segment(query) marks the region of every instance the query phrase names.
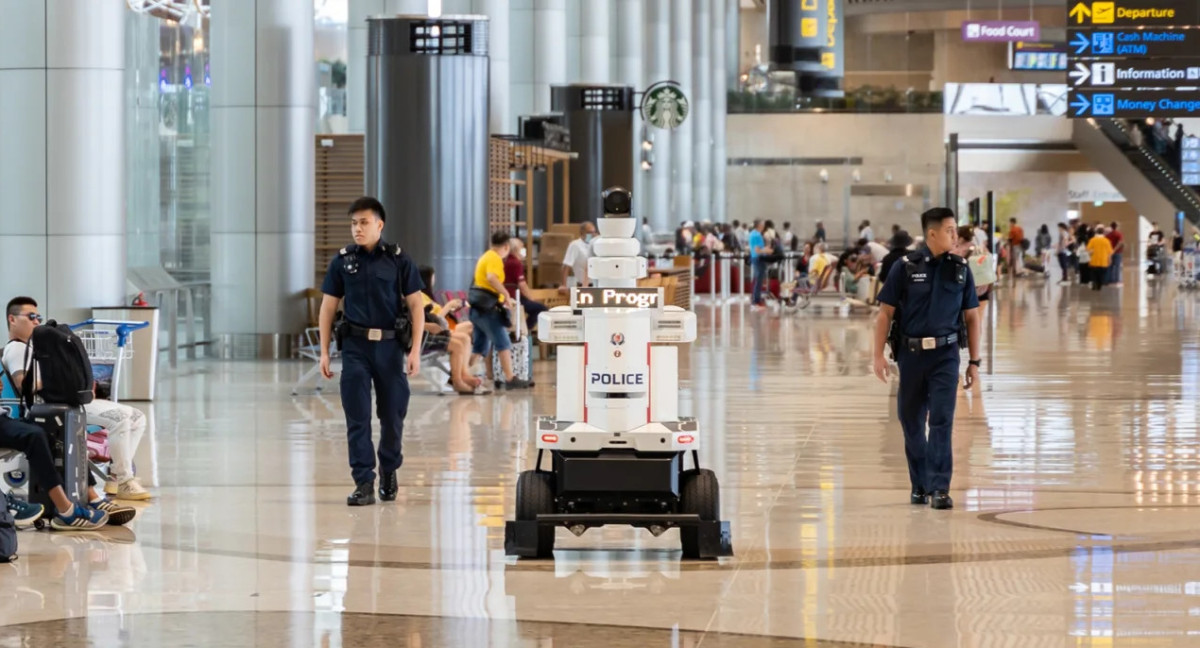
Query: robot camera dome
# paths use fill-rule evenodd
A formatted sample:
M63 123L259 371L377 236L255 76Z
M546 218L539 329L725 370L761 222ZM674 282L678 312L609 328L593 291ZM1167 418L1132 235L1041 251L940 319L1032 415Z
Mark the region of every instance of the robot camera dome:
M606 218L619 217L630 217L632 208L632 196L630 191L623 187L615 186L604 190L601 195L603 203L604 214Z

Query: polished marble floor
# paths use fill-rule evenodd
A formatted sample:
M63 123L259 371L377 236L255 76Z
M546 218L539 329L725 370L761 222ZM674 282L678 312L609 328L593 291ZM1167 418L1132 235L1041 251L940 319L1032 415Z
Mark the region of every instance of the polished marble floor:
M515 475L532 462L530 420L552 408L551 364L538 364L539 386L532 394L414 398L406 434L400 498L393 504L349 510L344 428L336 392L290 397L290 385L306 367L299 363L195 362L166 377L151 412L157 428L138 456L138 469L160 496L129 528L82 536L22 532L22 561L0 567L0 648L11 646L694 646L884 646L927 647L1200 646L1200 293L1176 293L1172 285L1148 285L1130 276L1125 288L1091 291L1027 281L1001 291L996 307L994 375L985 375L980 391L960 397L954 437L956 510L943 513L909 505L902 442L895 416L895 389L869 376L869 318L818 307L794 316L750 312L744 304L698 306L702 337L684 357L683 410L698 417L704 429L705 459L722 480L723 516L732 522L736 557L712 563L680 561L675 532L657 538L628 528L593 531L578 538L560 530L556 561L513 561L502 554L503 520L512 514Z

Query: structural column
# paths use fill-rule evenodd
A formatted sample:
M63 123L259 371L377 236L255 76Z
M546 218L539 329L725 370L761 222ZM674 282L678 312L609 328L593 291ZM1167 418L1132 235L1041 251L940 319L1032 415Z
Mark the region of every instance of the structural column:
M223 355L273 355L287 351L285 340L304 329L307 319L304 289L311 287L314 249L314 174L315 72L312 60L314 41L314 14L311 4L292 0L213 0L211 22L212 118L212 234L213 329L222 343Z
M516 118L511 109L511 92L510 51L511 47L510 30L510 0L474 0L473 10L475 14L487 16L489 20L488 32L489 44L489 131L493 134L516 134Z
M612 82L610 42L610 26L612 5L611 0L590 0L580 5L580 46L579 50L580 62L580 81L587 83L607 83Z
M699 222L711 220L711 178L713 153L712 130L712 108L711 47L713 39L713 20L711 0L692 0L693 6L692 67L693 73L692 114L683 128L691 128L693 136L693 162L689 167L692 173L693 197L693 220Z
M692 72L692 0L670 0L670 15L671 23L670 40L671 46L670 77L680 84L690 103L687 121L672 133L672 155L674 163L671 172L671 183L670 220L673 224L683 220L694 220L692 183L693 139L692 124L696 118L694 104L696 95Z
M726 171L727 167L726 136L727 101L729 88L728 61L729 30L737 30L737 23L730 24L730 15L736 22L737 10L737 0L705 0L711 3L712 19L711 86L712 108L711 112L712 124L712 154L710 179L711 195L711 214L713 222L726 222ZM733 52L735 62L737 54L735 45Z
M670 174L674 133L649 127L646 134L653 142L653 167L648 173L647 198L644 209L655 231L672 231L677 224L671 213L671 195ZM669 4L660 0L649 0L644 4L646 32L643 40L645 55L645 82L647 87L654 83L671 79L671 25Z
M532 48L533 80L533 105L536 113L548 113L551 108L550 86L567 83L566 46L567 31L566 12L566 0L533 0L533 31L531 41Z
M28 294L39 300L43 312L66 322L85 320L92 306L109 306L124 303L126 258L125 230L124 33L126 5L122 0L29 3L0 1L0 131L0 249L4 250L4 269L0 274L0 295Z
M615 36L615 82L632 86L636 92L644 91L646 87L642 53L643 41L644 0L615 0L615 6L617 13L617 32ZM648 216L648 197L649 175L640 165L642 146L643 124L640 113L635 108L633 133L634 139L633 154L634 186L629 188L633 191L633 202L634 214L640 223L641 217Z
M347 66L347 113L349 133L364 133L366 124L367 28L366 19L371 16L402 14L423 15L427 14L428 0L348 0L348 20L347 43L349 60Z

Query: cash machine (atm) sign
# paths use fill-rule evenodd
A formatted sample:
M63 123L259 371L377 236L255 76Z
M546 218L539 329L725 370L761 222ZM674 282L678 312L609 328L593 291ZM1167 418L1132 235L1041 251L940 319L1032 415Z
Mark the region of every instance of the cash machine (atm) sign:
M1068 5L1068 26L1101 25L1123 26L1138 25L1156 26L1169 25L1185 26L1197 24L1200 20L1200 3L1195 0L1096 0L1090 1L1078 0L1069 0Z

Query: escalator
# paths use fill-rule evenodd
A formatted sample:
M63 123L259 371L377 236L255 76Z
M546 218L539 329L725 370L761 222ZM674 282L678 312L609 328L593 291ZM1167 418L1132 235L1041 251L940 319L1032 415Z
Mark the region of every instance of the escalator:
M1080 152L1087 156L1094 167L1104 175L1139 213L1152 221L1173 222L1176 214L1182 212L1193 225L1200 226L1200 195L1182 183L1171 165L1133 134L1131 127L1122 121L1111 119L1073 120L1073 141Z

